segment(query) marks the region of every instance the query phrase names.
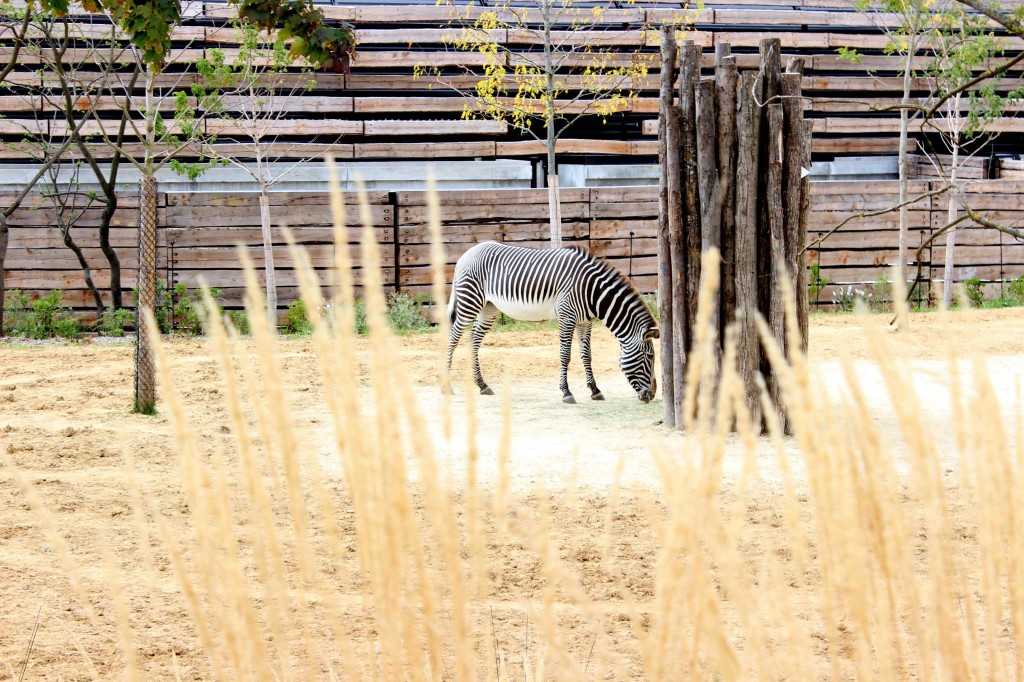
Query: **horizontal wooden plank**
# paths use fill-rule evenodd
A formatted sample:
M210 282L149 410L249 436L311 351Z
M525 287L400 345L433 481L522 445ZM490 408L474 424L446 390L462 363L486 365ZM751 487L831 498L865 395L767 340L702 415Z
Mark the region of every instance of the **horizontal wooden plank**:
M213 211L206 207L170 206L166 208L163 226L171 228L183 228L214 224L219 227L234 226L252 226L262 224L258 208L249 206L221 207ZM289 226L332 225L333 221L329 207L313 206L289 206L271 210L271 220L274 227ZM371 205L371 217L374 225L391 225L393 218L393 208L388 206ZM360 218L359 207L349 204L346 208L346 220L348 224L359 224Z
M249 206L258 209L259 203L259 194L255 192L165 192L167 206L216 207L228 207ZM268 199L271 206L329 206L331 201L329 192L308 192L276 191L268 193ZM383 205L388 203L389 197L387 191L369 191L366 195L367 202L372 205ZM343 192L342 197L346 205L354 205L358 200L358 195L353 192Z

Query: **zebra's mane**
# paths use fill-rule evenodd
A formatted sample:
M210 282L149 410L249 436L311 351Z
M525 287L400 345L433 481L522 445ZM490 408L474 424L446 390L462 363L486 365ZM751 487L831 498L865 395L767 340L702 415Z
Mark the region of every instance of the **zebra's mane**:
M607 273L614 277L619 284L628 288L639 301L643 311L650 319L655 326L657 322L647 306L642 296L629 279L625 276L616 268L605 260L593 254L582 245L578 244L575 244L565 247L578 253L588 261L601 269L602 273Z

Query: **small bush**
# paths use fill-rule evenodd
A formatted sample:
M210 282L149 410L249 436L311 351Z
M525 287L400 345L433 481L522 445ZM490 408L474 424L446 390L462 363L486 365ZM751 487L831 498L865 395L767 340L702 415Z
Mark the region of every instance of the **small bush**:
M135 320L135 312L129 309L108 307L99 322L97 329L100 335L111 337L124 337L126 328L132 325Z
M1024 305L1024 276L1022 276L1008 283L1006 297L1016 305Z
M233 310L227 312L228 319L233 327L242 335L249 335L251 332L249 320L246 311L242 310Z
M3 313L4 330L7 335L14 337L27 337L31 335L33 317L31 307L31 301L28 295L17 289L13 289L6 292Z
M878 278L865 295L865 300L868 304L871 310L875 312L885 312L891 310L891 304L893 300L893 287L892 283L887 276L883 275Z
M7 291L4 309L5 332L10 336L37 339L61 338L74 339L80 336L80 323L69 308L63 305L60 291L53 289L49 295L33 300L18 290Z
M415 298L407 294L398 293L390 296L386 313L387 320L394 331L399 334L403 334L426 330L432 328L429 320L425 317L421 299Z
M364 300L356 300L354 308L355 326L355 331L360 335L367 335L369 331L366 308Z
M816 299L818 295L830 282L821 276L821 268L819 263L814 263L810 266L809 289L809 299Z
M302 335L309 335L312 331L312 325L308 317L304 300L298 299L290 304L286 315L285 330L287 334Z
M965 294L973 307L981 307L984 302L984 293L982 287L982 281L976 277L964 281L963 285Z
M855 289L851 284L844 288L840 287L833 295L833 304L839 312L853 312L856 300L867 300L867 296L865 290L861 289Z

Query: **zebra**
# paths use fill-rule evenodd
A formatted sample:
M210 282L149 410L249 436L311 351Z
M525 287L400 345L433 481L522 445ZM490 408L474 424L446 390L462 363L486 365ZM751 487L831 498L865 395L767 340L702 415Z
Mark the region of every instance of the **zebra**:
M473 377L482 395L493 395L493 391L482 378L479 362L479 349L484 337L494 324L500 312L518 320L537 321L558 318L561 368L560 386L565 404L576 402L568 386L567 373L574 330L578 335L587 384L593 400L605 400L597 386L591 366L591 334L593 319L602 319L621 345L620 368L641 401L646 403L654 398L657 387L653 372L654 353L652 340L660 337L657 323L638 293L616 269L586 252L575 248L533 249L490 241L473 246L457 260L448 311L450 330L447 351L447 366L450 371L454 352L468 326L472 323L471 354Z

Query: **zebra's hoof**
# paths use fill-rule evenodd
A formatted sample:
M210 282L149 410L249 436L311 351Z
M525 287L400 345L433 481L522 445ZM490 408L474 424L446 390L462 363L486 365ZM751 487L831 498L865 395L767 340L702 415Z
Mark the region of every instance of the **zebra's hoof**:
M601 392L597 392L597 393L592 394L592 400L597 401L603 401L606 399L605 398Z
M568 404L576 404L577 401L575 399L572 395L567 395L563 397L563 403Z
M494 392L489 386L485 386L480 389L480 394L483 395L494 395Z

